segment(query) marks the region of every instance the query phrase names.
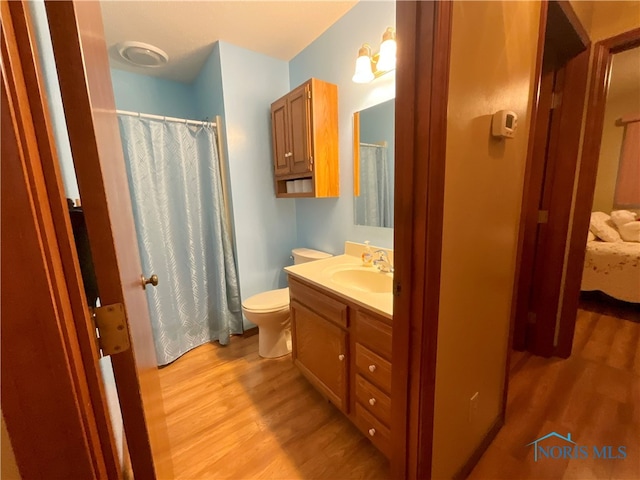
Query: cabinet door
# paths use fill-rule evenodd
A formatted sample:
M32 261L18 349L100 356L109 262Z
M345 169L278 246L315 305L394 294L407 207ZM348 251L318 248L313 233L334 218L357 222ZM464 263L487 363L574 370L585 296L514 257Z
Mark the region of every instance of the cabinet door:
M272 127L274 162L274 172L276 176L281 175L285 175L291 173L289 161L290 154L288 146L287 102L286 97L273 103L271 109Z
M348 361L347 355L348 351L347 332L326 320L311 310L299 303L291 301L291 313L293 340L293 346L292 353L294 362L308 380L342 411L347 413L348 409L347 395Z
M305 84L292 91L288 96L288 112L290 149L291 155L289 156L291 173L302 173L311 172L311 155L310 151L311 145L311 134L309 85Z

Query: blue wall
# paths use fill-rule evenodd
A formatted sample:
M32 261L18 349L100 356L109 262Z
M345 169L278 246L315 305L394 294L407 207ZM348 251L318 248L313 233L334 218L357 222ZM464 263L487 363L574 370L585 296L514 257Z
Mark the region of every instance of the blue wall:
M183 83L124 71L111 68L111 76L117 109L157 115L198 120L203 119L199 117L191 86Z
M273 179L270 109L271 102L290 91L288 63L223 42L219 42L225 114L228 159L232 198L239 274L242 298L271 289L284 287L286 283L283 267L290 264L291 249L296 246L296 217L294 199L276 199Z
M196 104L197 113L199 118L208 118L213 119L217 114L224 118L224 102L219 42L216 42L211 53L192 85L193 94Z
M289 63L290 83L292 88L302 83L312 76L338 85L339 96L340 188L341 196L337 199L296 199L297 241L299 245L337 253L343 253L345 239L358 242L369 240L375 245L392 248L394 230L354 225L353 192L353 140L352 116L355 112L395 97L395 73L390 73L366 85L353 83L351 79L358 50L363 43L370 43L376 51L387 26L395 26L395 2L390 1L360 2L356 5Z

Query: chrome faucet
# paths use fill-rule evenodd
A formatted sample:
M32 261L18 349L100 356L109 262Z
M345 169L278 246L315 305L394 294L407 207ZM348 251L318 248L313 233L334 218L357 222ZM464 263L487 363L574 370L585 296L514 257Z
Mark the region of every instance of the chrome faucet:
M377 267L380 272L387 273L394 273L394 268L392 264L389 260L387 252L381 249L374 252L374 257L373 264Z

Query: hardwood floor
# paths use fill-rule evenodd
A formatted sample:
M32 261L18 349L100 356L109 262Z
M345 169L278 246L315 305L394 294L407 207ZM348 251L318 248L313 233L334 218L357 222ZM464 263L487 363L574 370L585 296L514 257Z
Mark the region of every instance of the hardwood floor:
M233 337L229 346L223 347L216 344L207 344L193 350L160 371L175 474L177 479L322 479L389 478L389 463L333 405L329 403L306 381L292 364L290 356L272 360L261 359L257 353L258 335L246 338Z
M547 359L520 352L513 352L511 367L506 423L468 478L477 479L640 479L640 324L594 311L579 310L572 356L566 360L554 358ZM525 445L553 430L564 436L571 432L572 439L581 446L589 446L589 459L559 459L543 458L534 463L533 448ZM593 446L612 446L615 453L618 445L626 446L627 457L623 459L593 459ZM550 445L564 445L553 441Z

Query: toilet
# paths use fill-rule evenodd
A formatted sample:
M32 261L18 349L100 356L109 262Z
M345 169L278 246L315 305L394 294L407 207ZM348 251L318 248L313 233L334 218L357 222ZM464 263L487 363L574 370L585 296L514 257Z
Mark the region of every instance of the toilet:
M258 326L259 332L259 356L266 358L276 358L286 355L291 352L291 327L289 307L289 287L263 292L250 297L242 302L243 313L248 320ZM331 257L331 254L307 248L298 248L291 250L295 265Z

